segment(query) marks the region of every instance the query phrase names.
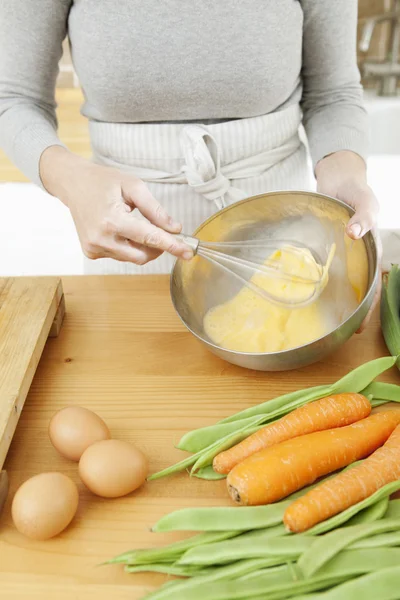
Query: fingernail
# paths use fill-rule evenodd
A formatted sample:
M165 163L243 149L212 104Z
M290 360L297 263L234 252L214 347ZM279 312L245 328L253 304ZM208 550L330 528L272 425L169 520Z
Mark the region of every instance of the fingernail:
M180 223L174 221L172 217L168 217L168 223L172 228L176 229L180 229L181 227Z
M362 229L360 224L356 223L351 226L350 230L352 234L355 238L357 238L361 237Z
M193 257L193 252L191 251L186 251L182 254L182 258L185 260L191 260Z

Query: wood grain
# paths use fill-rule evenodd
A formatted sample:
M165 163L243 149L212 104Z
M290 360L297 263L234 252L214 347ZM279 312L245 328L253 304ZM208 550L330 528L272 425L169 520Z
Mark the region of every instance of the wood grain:
M60 457L51 445L47 435L48 422L54 412L69 404L83 405L97 412L108 424L114 437L133 442L148 456L152 473L185 456L173 446L186 430L209 424L236 411L298 388L332 382L363 362L387 354L382 338L377 313L369 329L360 336L355 336L334 355L319 364L290 373L260 373L245 370L226 363L207 352L184 328L174 313L169 296L168 278L160 277L109 277L63 278L63 284L68 310L59 337L48 341L28 396L6 463L10 478L10 497L0 521L0 590L6 599L77 600L136 600L166 580L161 574L128 575L118 566L96 566L103 561L130 548L155 546L182 538L183 533L155 534L149 531L150 526L165 513L188 506L229 505L224 482L205 482L183 474L146 484L136 493L118 500L102 500L88 492L78 478L77 465ZM11 498L18 486L30 476L47 470L58 470L69 475L79 485L80 505L76 519L62 535L46 543L25 540L13 527L10 515ZM393 369L382 378L386 381L400 384L400 373Z
M23 407L30 386L62 296L62 286L59 278L22 277L18 278L0 279L0 464L0 470L3 465L8 450Z

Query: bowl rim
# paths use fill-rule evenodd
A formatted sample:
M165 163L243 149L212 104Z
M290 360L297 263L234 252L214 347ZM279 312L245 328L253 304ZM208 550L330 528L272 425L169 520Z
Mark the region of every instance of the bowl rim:
M379 260L376 260L375 270L368 290L363 299L355 310L349 315L347 319L330 332L310 342L294 348L272 352L247 352L231 350L218 345L213 342L209 341L198 334L189 326L181 315L177 308L173 292L173 284L175 271L178 263L178 259L176 259L173 266L170 277L170 295L175 312L188 331L203 343L219 352L221 351L236 356L252 357L271 356L280 356L306 348L333 334L351 320L354 316L370 298L375 293L380 273ZM330 200L340 205L348 210L351 218L355 213L355 209L343 201L334 197L317 192L304 190L277 190L251 196L227 206L213 214L196 228L192 236L196 236L200 230L220 215L232 209L236 206L265 196L289 194L300 195L307 195ZM370 235L373 241L376 256L379 257L378 246L374 231L371 230L364 235Z

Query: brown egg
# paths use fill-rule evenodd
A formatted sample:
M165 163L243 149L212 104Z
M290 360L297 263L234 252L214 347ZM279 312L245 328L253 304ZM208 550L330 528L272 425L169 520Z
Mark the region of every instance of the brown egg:
M148 471L147 460L143 453L128 442L117 440L104 440L91 445L83 454L79 463L79 474L85 485L95 494L107 498L114 498L126 495L140 487L145 481Z
M24 482L17 491L12 501L12 515L13 521L18 531L29 538L37 540L46 540L57 535L69 525L76 513L78 505L78 490L76 484L68 477L58 472L50 472L37 475Z
M79 461L84 451L92 444L101 440L105 440L110 438L110 432L107 426L101 418L93 412L85 408L78 406L71 406L58 411L52 418L49 425L49 436L52 443L61 455L71 460Z

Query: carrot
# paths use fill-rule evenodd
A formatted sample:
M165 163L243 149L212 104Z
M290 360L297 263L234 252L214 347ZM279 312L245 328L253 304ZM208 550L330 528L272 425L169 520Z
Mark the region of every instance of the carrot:
M400 409L375 414L345 427L312 433L289 440L257 452L234 467L227 477L228 490L233 500L241 505L258 505L272 503L285 497L324 476L369 455L386 441L400 421Z
M215 456L213 463L213 468L217 473L226 474L230 472L234 466L253 454L263 449L299 436L314 432L348 425L368 416L371 411L371 404L365 396L355 393L344 393L326 397L310 403L295 410L278 420L257 431L231 448Z
M301 532L328 518L337 514L370 496L384 485L400 479L400 424L393 432L384 445L378 449L362 463L345 472L339 474L328 481L322 483L311 491L291 504L285 512L284 517L284 523L289 530L295 532Z

